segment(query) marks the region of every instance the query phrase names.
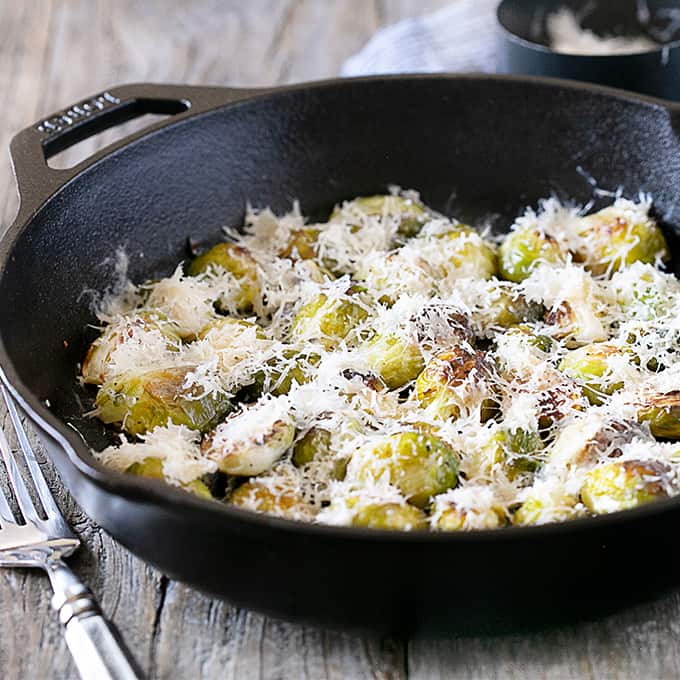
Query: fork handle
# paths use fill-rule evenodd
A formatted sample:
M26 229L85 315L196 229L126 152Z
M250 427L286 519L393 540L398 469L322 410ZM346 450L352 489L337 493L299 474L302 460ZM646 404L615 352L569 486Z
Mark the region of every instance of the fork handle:
M143 677L114 627L103 615L93 594L75 575L65 563L60 560L52 560L49 565L48 572L54 591L52 603L65 627L65 637L66 641L82 680L139 680Z
M134 667L134 663L129 654L120 641L111 624L100 614L75 616L67 623L65 629L65 638L82 680L138 680L141 676Z

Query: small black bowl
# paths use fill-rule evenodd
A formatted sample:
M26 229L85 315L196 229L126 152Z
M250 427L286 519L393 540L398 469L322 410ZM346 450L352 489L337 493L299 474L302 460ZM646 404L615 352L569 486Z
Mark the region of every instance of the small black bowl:
M559 77L596 83L635 91L670 100L680 100L680 0L503 0L498 7L497 16L500 28L498 32L498 72ZM582 18L582 26L600 35L634 36L645 35L659 43L658 48L632 54L599 56L563 54L550 49L546 23L548 15L562 8L569 8Z

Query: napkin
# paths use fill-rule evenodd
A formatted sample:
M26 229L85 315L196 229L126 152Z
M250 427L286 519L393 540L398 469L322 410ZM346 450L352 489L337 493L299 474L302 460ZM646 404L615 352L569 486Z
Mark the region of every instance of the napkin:
M428 15L406 19L378 31L362 49L342 65L341 76L353 76L379 74L452 71L495 72L495 41L497 0L458 0L452 4Z

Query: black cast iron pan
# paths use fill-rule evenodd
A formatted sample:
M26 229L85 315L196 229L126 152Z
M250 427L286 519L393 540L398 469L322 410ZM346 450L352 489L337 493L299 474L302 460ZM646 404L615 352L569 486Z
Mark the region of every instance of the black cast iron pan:
M662 592L680 581L680 498L612 516L545 527L439 535L376 532L293 523L205 502L153 481L116 474L94 463L88 446L101 447L107 440L96 420L81 417L88 397L76 387L75 370L91 337L85 327L94 319L82 294L85 289L104 290L113 281L112 256L120 244L128 251L133 281L170 273L184 253L187 236L207 243L219 240L222 226L241 224L247 200L283 212L298 198L305 213L322 219L337 201L384 190L391 183L419 189L428 205L470 221L495 214L498 228L506 228L522 208L553 192L585 202L593 197L593 177L601 188L651 192L675 254L679 253L680 216L675 209L680 188L680 107L622 92L558 81L484 76L409 76L327 82L266 91L150 85L123 86L84 102L18 133L11 148L21 199L19 215L0 241L0 361L3 377L39 431L63 479L83 509L127 548L170 575L235 603L292 620L404 633L456 633L517 628L590 617ZM45 158L95 132L146 111L174 113L174 117L109 148L69 170L50 170Z

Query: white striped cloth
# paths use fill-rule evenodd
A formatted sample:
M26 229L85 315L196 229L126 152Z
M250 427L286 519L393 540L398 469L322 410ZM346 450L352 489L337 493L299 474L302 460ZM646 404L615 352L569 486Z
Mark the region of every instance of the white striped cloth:
M341 76L353 76L377 74L453 71L495 72L495 36L496 24L495 13L498 0L457 0L452 4L428 15L406 19L378 31L362 49L344 63L341 72Z

